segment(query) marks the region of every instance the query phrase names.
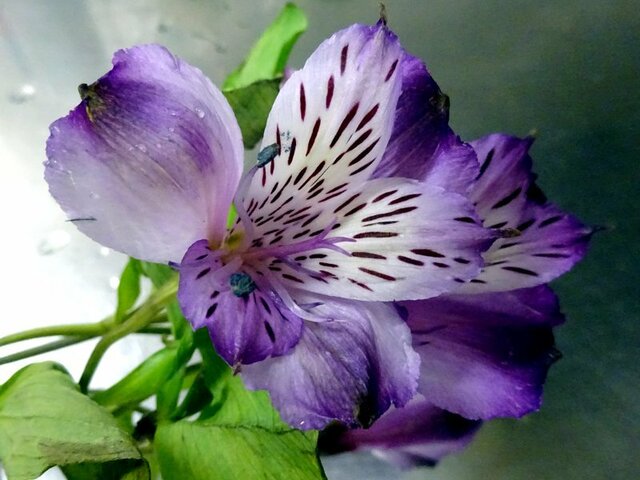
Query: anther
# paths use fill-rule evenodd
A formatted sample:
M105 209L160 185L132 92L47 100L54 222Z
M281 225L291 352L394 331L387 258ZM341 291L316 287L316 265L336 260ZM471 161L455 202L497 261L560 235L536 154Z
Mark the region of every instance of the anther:
M232 293L238 297L245 298L255 290L256 286L250 276L242 272L238 272L231 275L229 279L229 283L231 287Z
M280 147L275 143L264 148L258 153L257 158L257 167L263 167L273 161L276 156L280 154Z

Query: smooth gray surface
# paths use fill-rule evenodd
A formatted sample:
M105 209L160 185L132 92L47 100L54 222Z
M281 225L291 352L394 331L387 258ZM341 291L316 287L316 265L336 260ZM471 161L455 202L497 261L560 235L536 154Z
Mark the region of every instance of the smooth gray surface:
M565 358L551 370L542 411L522 421L496 421L483 429L474 445L462 454L446 460L436 469L401 473L366 454L338 456L325 462L330 479L588 479L640 479L638 384L640 216L638 211L640 99L638 89L640 50L640 7L636 2L587 0L549 1L403 1L387 0L390 24L408 50L424 59L443 90L452 97L452 125L466 139L499 130L523 135L536 128L540 134L533 151L540 182L552 199L590 223L610 228L596 237L588 259L556 285L569 321L556 335ZM92 81L108 69L112 51L137 43L158 41L205 71L217 84L242 59L253 41L281 7L284 1L62 0L0 0L0 213L4 222L0 243L3 259L3 317L0 334L54 322L95 320L113 308L113 289L108 282L119 272L124 258L104 250L75 232L47 194L41 171L48 124L77 103L76 84ZM378 1L304 1L297 2L307 12L311 26L293 52L293 63L299 66L320 40L350 23L376 21ZM114 348L107 367L100 369L99 381L107 383L127 370L153 346L132 341ZM77 376L90 347L83 346L58 356ZM0 379L9 375L14 368L0 367Z

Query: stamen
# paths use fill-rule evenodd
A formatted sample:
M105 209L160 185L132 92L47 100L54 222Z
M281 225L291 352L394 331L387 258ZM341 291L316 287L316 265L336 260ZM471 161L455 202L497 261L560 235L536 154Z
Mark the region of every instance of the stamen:
M335 244L342 242L352 242L356 241L347 237L336 237L326 238L336 221L330 223L316 236L303 241L287 245L277 245L270 247L256 248L248 250L243 256L245 260L250 259L255 259L257 260L272 257L280 258L306 251L325 248L336 251L348 256L351 255L346 251Z
M242 259L239 257L234 257L230 262L219 268L208 273L207 276L208 281L219 284L223 284L223 279L232 273L237 271L242 264ZM188 266L186 265L181 265L181 267Z
M246 233L249 238L255 238L254 232L253 223L244 206L244 199L249 188L252 180L257 171L272 162L276 156L280 154L280 147L276 142L264 148L258 153L257 160L257 164L250 169L243 177L238 187L234 201L238 216L243 224Z
M518 229L512 228L505 228L497 230L497 232L500 238L513 238L521 236L522 232Z
M234 201L237 213L244 227L246 233L249 238L255 238L254 232L253 223L244 206L244 199L255 173L262 167L259 163L252 167L243 177L238 187Z
M305 320L316 322L323 322L331 319L324 317L312 313L302 308L293 300L284 286L280 284L275 275L266 270L264 279L255 279L261 290L266 293L281 313L288 311Z
M287 257L278 257L283 263L287 265L293 270L297 272L303 273L312 277L322 276L315 271L302 266L295 261L291 260Z
M280 148L276 142L264 148L258 153L257 158L257 167L261 168L265 166L275 159L275 158L280 152Z

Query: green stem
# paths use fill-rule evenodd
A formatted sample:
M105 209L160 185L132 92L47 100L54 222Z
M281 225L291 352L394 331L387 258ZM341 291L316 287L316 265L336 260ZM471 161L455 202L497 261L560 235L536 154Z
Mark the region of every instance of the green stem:
M138 331L137 333L144 334L168 335L172 333L171 327L169 326L165 326L159 325L157 326L152 326L146 327Z
M52 336L81 337L87 337L89 338L101 335L109 330L113 320L113 316L109 316L101 321L96 323L75 324L50 326L37 328L16 333L0 338L0 347L19 342L43 337Z
M177 291L177 280L173 279L161 287L150 296L147 301L131 314L128 318L105 333L94 349L86 365L79 382L79 385L82 392L86 393L90 382L103 356L110 346L128 334L136 332L146 327L153 322L157 315L170 301L174 299Z
M25 350L0 358L0 365L2 365L28 358L34 356L49 352L86 341L94 337L95 336L85 336L81 337L68 337Z
M69 324L41 327L19 332L0 338L0 347L23 341L52 336L77 337L83 337L92 338L103 334L109 331L114 325L114 316L111 315L98 322L92 323ZM169 321L165 313L161 313L152 319L151 323L160 323ZM144 333L152 333L150 332L141 332Z

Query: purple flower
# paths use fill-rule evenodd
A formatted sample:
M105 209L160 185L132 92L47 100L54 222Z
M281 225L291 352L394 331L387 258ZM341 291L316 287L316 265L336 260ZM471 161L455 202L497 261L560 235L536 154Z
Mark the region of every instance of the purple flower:
M396 307L411 328L414 348L421 358L418 394L407 407L389 410L370 430L341 431L334 428L323 433L324 448L333 452L367 448L401 466L431 464L468 443L482 420L497 417L520 417L539 408L548 367L558 358L551 329L564 321L555 296L546 283L564 273L583 257L592 231L547 201L535 182L528 153L532 140L495 134L472 142L478 161L460 170L469 174L448 178L436 151L425 140L419 152L423 162L405 168L410 159L396 154L385 159L378 169L388 175L404 174L428 183L436 178L469 193L485 228L502 230L503 234L483 255L485 262L479 275L468 282L461 282L457 290L430 299L397 302ZM405 89L398 105L405 105L404 118L417 118L411 129L435 130L445 122L431 115L432 108L424 101L437 87L425 69L414 59L406 59L405 66L412 72L404 76ZM398 118L387 153L401 142L408 129L398 127Z
M447 126L446 101L420 63L405 53L387 27L355 25L332 36L285 82L269 116L257 165L241 178L243 149L239 127L226 100L201 72L158 46L141 46L115 53L113 69L91 86L82 89L83 101L67 116L53 123L47 149L46 177L50 191L79 229L100 243L142 260L177 263L180 275L178 298L184 314L195 328L207 327L216 350L229 364L239 368L248 387L267 389L285 421L302 428L318 428L335 419L351 426L366 425L391 406L404 406L417 392L420 366L406 321L391 302L423 300L456 290L479 275L490 281L482 255L497 235L483 228L468 196L478 169L473 149L459 140ZM233 228L226 229L226 217L233 200L239 216Z

